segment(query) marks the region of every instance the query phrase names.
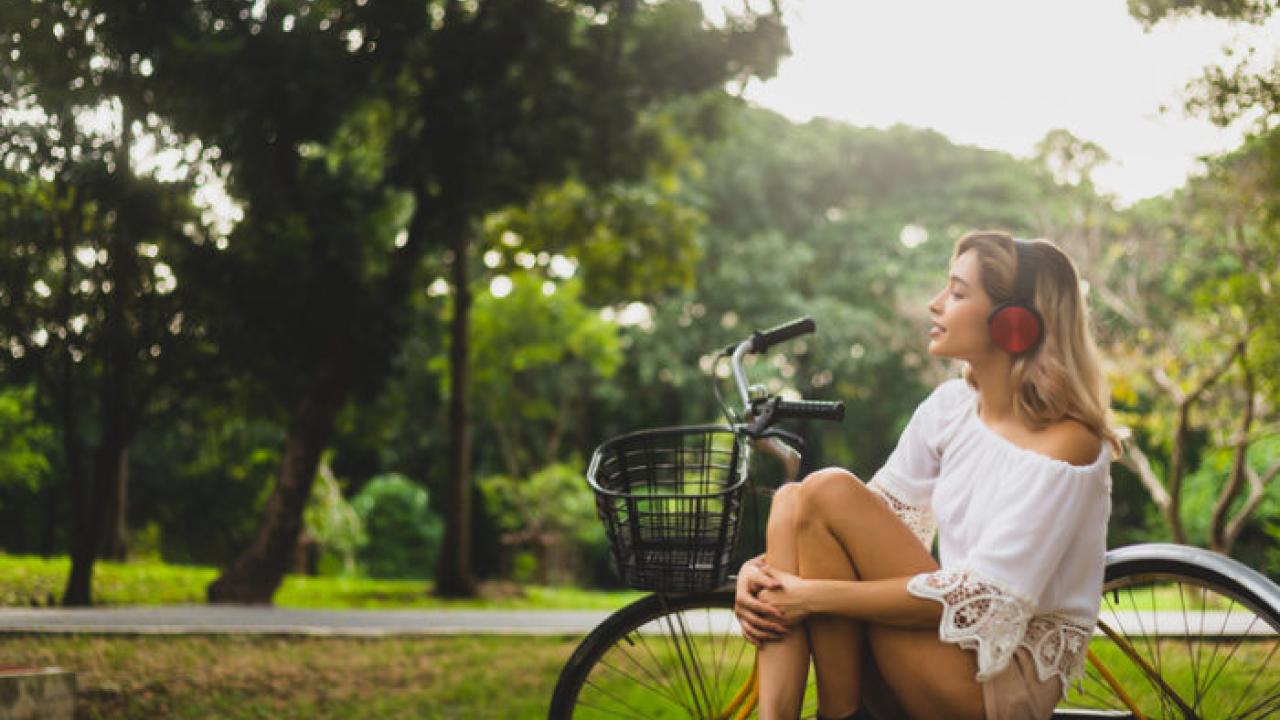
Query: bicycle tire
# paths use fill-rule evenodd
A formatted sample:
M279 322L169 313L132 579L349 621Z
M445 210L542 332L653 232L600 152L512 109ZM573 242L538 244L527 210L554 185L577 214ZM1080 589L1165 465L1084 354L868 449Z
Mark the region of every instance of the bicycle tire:
M677 595L648 595L611 615L581 642L560 673L547 716L552 720L567 720L599 717L676 718L723 718L734 696L742 691L753 670L755 649L742 637L732 612L734 593L723 590ZM811 687L807 694L808 713L816 713L816 700Z
M1099 620L1114 634L1096 633L1089 646L1130 700L1126 702L1093 663L1088 663L1085 677L1062 704L1056 717L1243 718L1268 717L1280 712L1280 588L1260 573L1230 558L1186 545L1141 544L1109 551Z

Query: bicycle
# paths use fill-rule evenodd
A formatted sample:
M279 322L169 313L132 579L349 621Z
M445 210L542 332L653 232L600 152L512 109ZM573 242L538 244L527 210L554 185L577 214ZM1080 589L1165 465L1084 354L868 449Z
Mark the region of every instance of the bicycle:
M814 330L814 321L804 318L751 336L720 351L716 363L728 357L742 412L731 411L712 382L730 424L653 429L621 435L599 446L587 471L618 567L629 586L653 592L616 612L587 634L563 668L552 697L548 718L560 720L601 717L742 719L752 715L759 696L753 649L741 635L733 613L734 587L729 564L737 538L744 494L756 488L746 470L751 448L781 460L786 482L797 478L803 457L803 439L773 424L787 418L839 419L844 411L840 403L783 400L747 383L743 358ZM1120 547L1108 551L1099 623L1090 644L1086 676L1060 704L1054 718L1261 718L1280 714L1280 587L1258 572L1230 558L1189 546L1152 543ZM806 718L817 714L811 673L803 711Z

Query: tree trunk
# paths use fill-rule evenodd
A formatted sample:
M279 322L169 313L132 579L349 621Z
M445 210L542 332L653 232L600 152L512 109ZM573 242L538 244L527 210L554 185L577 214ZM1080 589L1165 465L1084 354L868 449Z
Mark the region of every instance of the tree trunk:
M119 561L127 560L128 544L127 514L128 504L128 451L126 447L120 453L115 479L115 489L110 506L103 506L109 510L109 516L102 542L101 558Z
M89 605L91 600L91 584L93 560L96 553L94 542L97 536L89 531L90 520L88 509L92 507L91 491L93 483L85 467L83 452L76 441L66 442L67 449L70 528L70 551L71 567L60 604L68 606L80 606Z
M476 593L476 583L471 571L470 434L469 377L469 317L471 301L468 260L469 238L465 230L454 234L451 276L455 296L451 321L449 424L449 478L447 490L444 537L436 574L434 593L442 597L473 597Z
M294 559L294 551L303 528L303 512L313 484L322 451L330 439L336 417L346 399L347 392L343 384L334 380L321 380L299 403L288 431L276 483L268 500L254 540L207 588L208 602L269 604ZM335 371L331 377L341 377Z
M80 492L73 493L75 522L72 529L71 567L62 600L63 606L86 606L92 604L92 581L93 567L99 553L104 523L114 506L118 475L126 448L123 438L114 433L108 433L94 452L92 466L86 476L82 476L79 482Z
M1166 519L1170 526L1174 542L1180 544L1187 544L1187 536L1181 517L1181 494L1184 471L1184 461L1186 438L1190 421L1191 401L1179 404L1171 455L1171 467L1169 472L1168 487L1170 502L1166 512Z
M51 483L45 487L43 491L45 507L45 515L40 540L40 555L46 558L53 557L56 541L56 533L61 505L61 487Z

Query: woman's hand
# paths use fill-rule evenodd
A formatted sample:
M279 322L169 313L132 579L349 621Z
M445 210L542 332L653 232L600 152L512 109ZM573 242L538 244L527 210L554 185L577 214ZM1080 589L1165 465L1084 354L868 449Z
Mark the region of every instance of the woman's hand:
M775 616L788 627L794 626L803 620L810 614L808 602L811 584L803 578L769 566L761 564L757 569L763 588L756 596L757 600L766 604L777 612Z
M743 564L738 574L735 598L734 610L746 639L758 648L765 642L781 639L789 630L781 621L782 617L778 609L760 600L758 596L767 589L776 586L761 570L762 564L753 558Z

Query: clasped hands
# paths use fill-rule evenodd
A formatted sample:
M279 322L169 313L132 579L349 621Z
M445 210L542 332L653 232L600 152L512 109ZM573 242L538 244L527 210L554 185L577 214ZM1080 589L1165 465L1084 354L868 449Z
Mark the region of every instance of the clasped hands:
M759 559L751 559L742 565L737 579L734 610L746 639L758 648L766 642L779 640L787 634L790 628L802 621L809 613L807 602L810 584L802 578L769 566Z

